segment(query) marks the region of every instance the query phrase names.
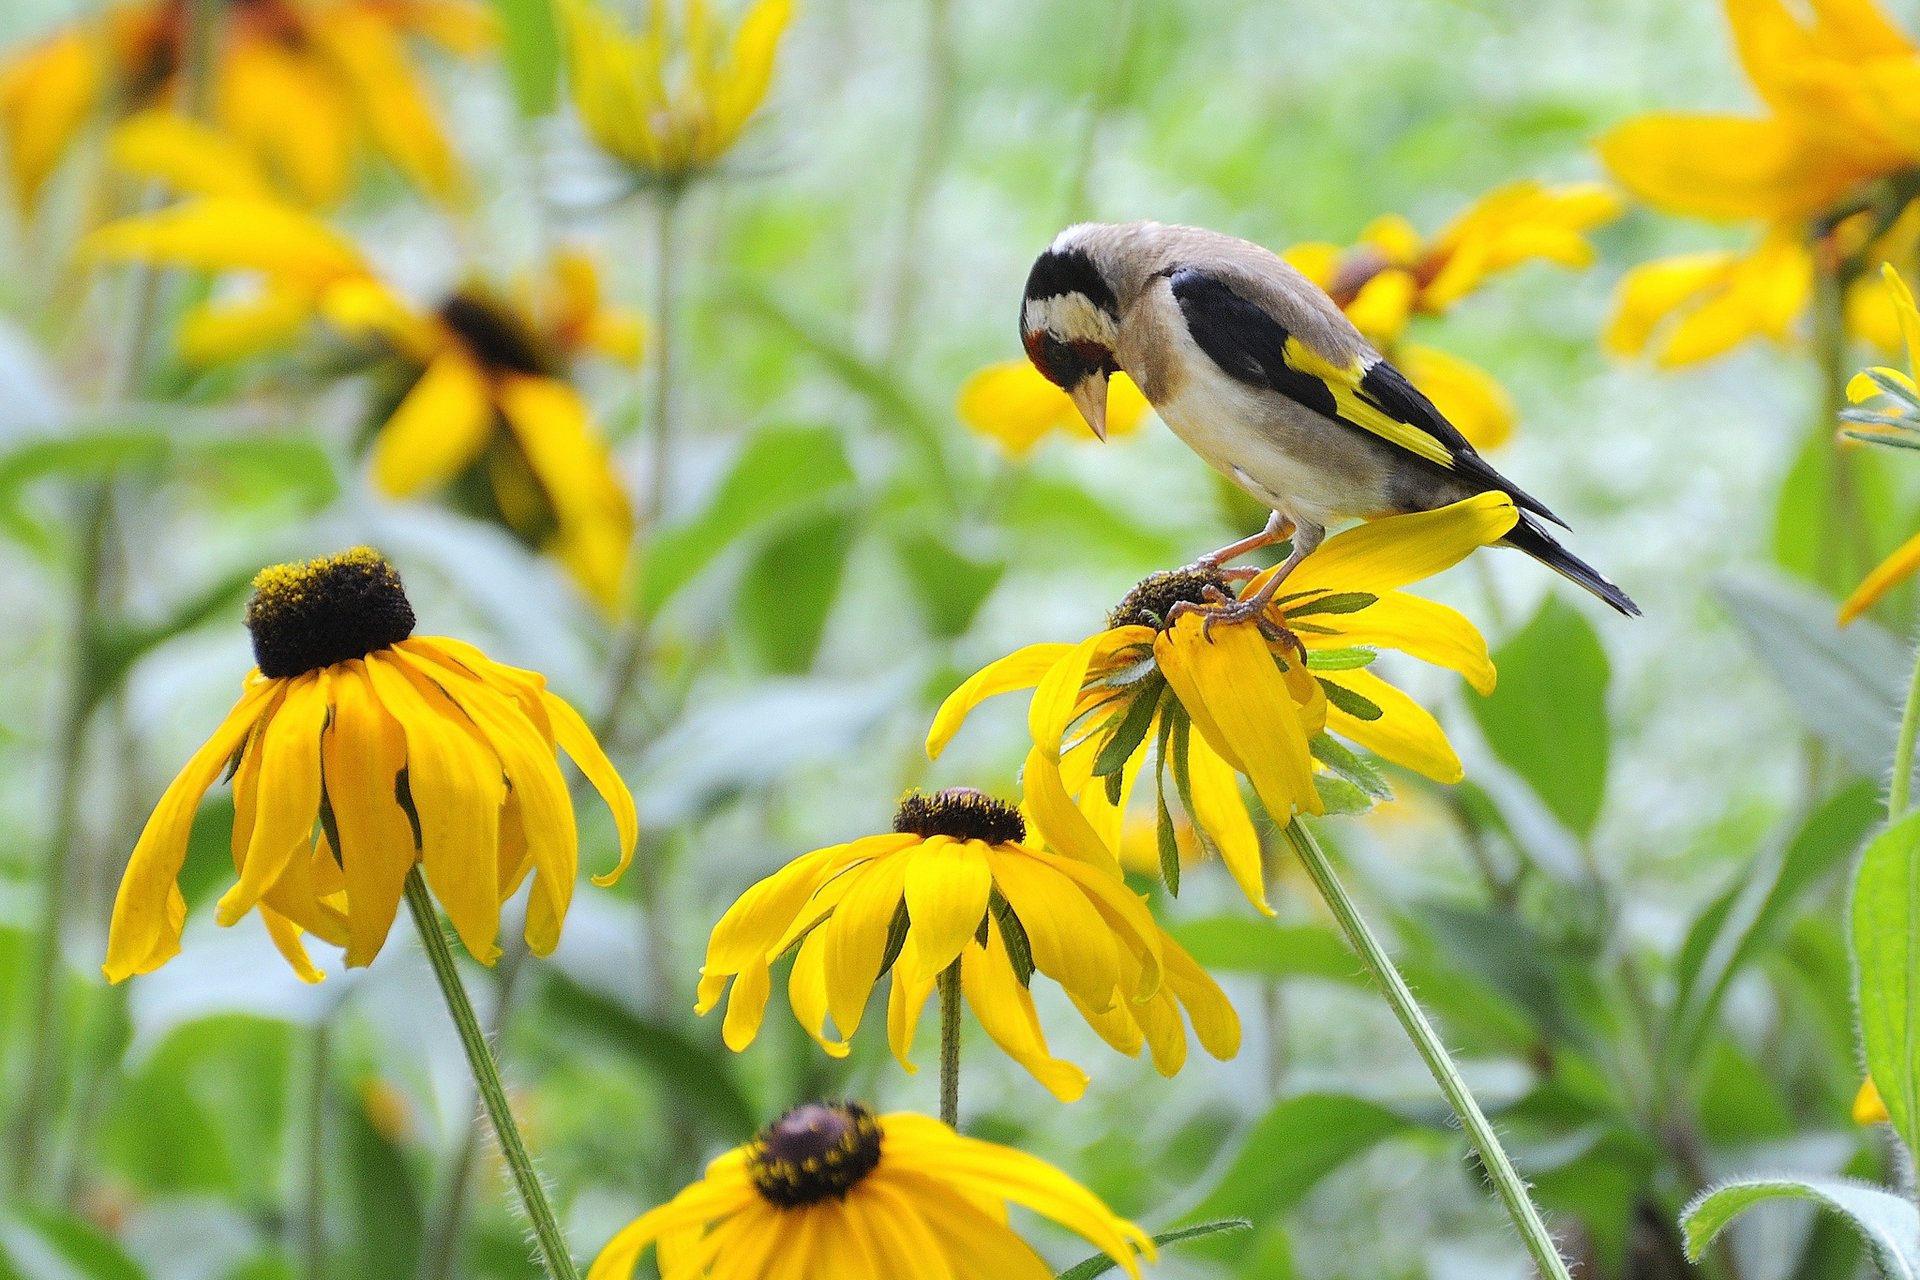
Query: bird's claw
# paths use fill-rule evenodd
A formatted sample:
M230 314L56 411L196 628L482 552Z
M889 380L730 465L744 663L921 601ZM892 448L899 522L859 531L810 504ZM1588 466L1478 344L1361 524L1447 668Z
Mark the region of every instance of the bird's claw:
M1168 614L1169 625L1190 614L1202 617L1202 637L1210 642L1215 625L1233 625L1251 622L1269 642L1287 645L1296 652L1303 664L1307 658L1304 644L1294 632L1275 619L1269 611L1267 600L1237 599L1218 587L1210 586L1204 590L1205 603L1183 601L1175 604Z

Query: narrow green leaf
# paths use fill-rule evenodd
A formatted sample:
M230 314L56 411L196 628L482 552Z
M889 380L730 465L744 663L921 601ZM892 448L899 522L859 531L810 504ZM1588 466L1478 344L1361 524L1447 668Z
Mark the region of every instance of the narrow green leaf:
M1375 799L1385 801L1393 798L1391 783L1376 765L1324 731L1310 742L1310 749L1314 758L1350 783Z
M1354 815L1368 812L1373 806L1374 801L1366 792L1343 778L1327 774L1316 773L1313 777L1313 782L1326 814L1331 816Z
M1022 985L1029 985L1036 970L1032 956L1031 943L1024 927L1006 900L995 887L990 894L989 907L1007 950L1012 967Z
M1920 978L1914 970L1920 963L1920 812L1910 812L1869 842L1861 859L1852 899L1851 928L1857 971L1857 1000L1867 1068L1885 1103L1893 1126L1910 1151L1920 1150Z
M1181 863L1177 837L1172 817L1166 800L1165 773L1171 728L1171 716L1163 716L1160 721L1155 770L1157 810L1156 819L1156 835L1162 879L1172 897L1178 897L1181 875Z
M1372 664L1379 657L1376 650L1359 647L1344 647L1309 651L1305 662L1309 670L1322 671L1341 671L1363 668Z
M1155 713L1162 699L1164 680L1156 678L1129 694L1131 700L1126 711L1097 754L1092 769L1094 776L1118 776L1140 748L1153 725Z
M1156 1246L1164 1248L1211 1237L1250 1231L1253 1223L1245 1219L1222 1219L1156 1234L1152 1238ZM1089 1258L1061 1273L1057 1280L1092 1280L1115 1269L1118 1265L1111 1257L1101 1254Z
M1316 676L1318 682L1332 705L1362 721L1371 722L1381 718L1384 712L1378 705L1360 694L1326 679Z
M1920 1280L1920 1214L1906 1199L1870 1185L1820 1177L1745 1179L1708 1190L1688 1205L1681 1218L1689 1259L1697 1261L1716 1237L1748 1208L1771 1199L1811 1202L1840 1215L1859 1233L1882 1276L1890 1280Z
M1366 592L1348 592L1344 593L1331 593L1298 605L1288 605L1285 611L1289 619L1302 616L1350 614L1364 609L1377 602L1379 596Z

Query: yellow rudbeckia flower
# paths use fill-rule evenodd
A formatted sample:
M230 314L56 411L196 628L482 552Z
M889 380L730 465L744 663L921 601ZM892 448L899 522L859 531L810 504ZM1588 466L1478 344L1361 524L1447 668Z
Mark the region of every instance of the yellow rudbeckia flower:
M593 1263L586 1280L629 1280L647 1247L657 1245L662 1280L877 1280L882 1277L945 1276L1000 1280L1051 1280L1055 1272L1008 1224L1007 1204L1017 1204L1079 1234L1137 1280L1139 1258L1154 1259L1154 1244L1137 1226L1113 1214L1097 1197L1045 1161L1007 1147L962 1136L933 1118L902 1112L876 1116L858 1103L810 1103L791 1110L749 1142L710 1162L703 1178L618 1232Z
M1378 520L1331 537L1296 567L1262 626L1229 625L1208 630L1202 617L1178 609L1224 597L1232 585L1216 573L1185 570L1155 575L1140 583L1111 615L1107 629L1081 642L1031 645L980 670L945 699L928 734L927 750L937 758L975 706L995 694L1033 688L1028 725L1034 744L1024 775L1028 803L1047 838L1085 818L1100 838L1117 842L1133 788L1150 753L1155 757L1160 824L1172 831L1166 774L1174 774L1176 801L1252 903L1269 914L1260 841L1235 776L1244 775L1275 822L1326 810L1323 788L1355 803L1354 790L1380 798L1388 793L1379 773L1334 736L1439 782L1460 781L1461 763L1431 713L1367 669L1380 649L1394 649L1461 673L1483 695L1496 678L1484 640L1465 617L1445 606L1404 593L1399 588L1449 567L1512 529L1517 514L1507 496L1490 492L1440 510ZM1177 885L1178 858L1162 860L1171 885ZM1317 768L1346 780L1347 789L1316 778ZM1257 591L1265 573L1242 588Z
M1920 448L1920 387L1909 372L1879 365L1854 375L1847 387L1848 398L1855 406L1879 398L1882 408L1844 410L1843 419L1852 424L1843 434L1855 440L1907 449ZM1915 534L1873 569L1840 607L1839 622L1844 626L1878 602L1887 592L1920 570L1920 533ZM1903 337L1909 370L1920 370L1920 314L1910 288L1889 264L1882 271L1886 291Z
M600 149L632 171L671 185L714 165L735 145L767 94L779 42L792 16L791 0L755 0L730 40L719 30L708 0L687 0L672 14L666 0L649 0L644 26L631 35L594 0L561 0L572 100L583 124Z
M158 968L179 951L186 907L177 883L197 807L216 777L231 777L236 805L231 847L239 879L217 903L216 919L228 927L257 907L276 945L303 980L320 981L301 940L304 932L344 949L349 966L370 964L386 940L409 875L417 863L471 955L485 964L495 960L501 905L532 875L525 938L538 955L555 947L574 887L578 854L573 807L557 761L564 749L612 809L622 845L619 865L595 883L611 884L629 864L637 835L632 798L578 714L535 673L504 666L457 639L413 636L414 615L394 568L364 546L333 557L267 568L256 578L246 617L258 663L233 710L166 789L132 852L114 904L104 971L113 982Z
M1493 190L1429 240L1396 214L1374 220L1351 247L1321 242L1296 244L1283 255L1334 299L1375 346L1382 350L1477 448L1493 448L1510 436L1515 414L1506 393L1490 375L1460 358L1404 339L1415 316L1441 314L1498 273L1537 259L1580 271L1591 265L1595 252L1585 233L1620 214L1619 198L1596 183L1549 187L1528 179Z
M1089 830L1057 853L1028 842L1026 821L1017 809L972 790L907 796L896 815L893 832L807 853L745 891L712 931L696 1007L704 1015L727 993L724 1039L737 1052L756 1038L770 991L772 965L790 951L795 953L787 990L794 1015L828 1054L844 1056L861 1023L871 990L889 972L888 1036L896 1057L907 1070L918 1019L942 974L957 964L964 999L994 1042L1064 1101L1078 1098L1088 1082L1083 1070L1050 1054L1029 987L1036 972L1057 982L1096 1031L1119 1051L1135 1056L1145 1043L1163 1075L1182 1067L1188 1047L1182 1009L1207 1052L1224 1059L1238 1051L1240 1024L1216 984L1162 931Z
M428 89L406 46L415 37L460 54L473 54L491 43L494 27L487 9L464 0L252 0L221 6L212 81L212 112L215 122L302 204L325 207L345 196L358 152L375 150L418 187L443 199L458 195L461 177ZM0 137L4 135L15 195L30 210L61 159L95 112L131 113L179 101L190 21L187 0L151 0L111 7L96 20L70 25L18 50L0 65Z
M288 344L317 316L348 337L371 341L396 360L404 392L371 441L373 481L386 493L401 498L456 486L487 495L492 514L529 545L557 559L602 608L617 612L625 589L634 527L632 508L586 401L570 380L574 359L591 351L633 364L644 341L637 319L603 304L593 263L577 253L554 258L550 283L523 286L515 297L476 284L456 290L430 312L418 311L376 275L356 244L320 220L275 200L236 196L206 196L109 224L87 238L87 250L102 258L143 261L251 277L256 290L237 299L220 297L183 317L180 338L183 354L200 361L229 359Z
M1726 0L1726 10L1743 67L1767 109L1763 117L1658 112L1627 121L1600 140L1600 154L1618 182L1637 197L1664 211L1716 221L1757 221L1766 229L1753 251L1686 254L1641 265L1624 277L1607 343L1622 354L1647 354L1669 367L1712 358L1755 336L1783 339L1809 300L1815 264L1809 244L1816 235L1833 237L1828 256L1886 257L1903 244L1912 253L1912 229L1884 228L1871 245L1849 245L1873 214L1824 225L1881 181L1911 171L1920 158L1920 52L1869 0L1811 0L1804 18L1781 0ZM1849 298L1849 317L1855 324L1875 318L1861 299Z
M1043 377L1028 359L1022 358L989 365L968 376L956 399L956 413L967 428L992 441L1015 459L1025 458L1042 440L1058 432L1080 440L1094 439L1068 394ZM1124 436L1138 429L1150 407L1136 385L1123 373L1115 373L1109 381L1106 425L1108 436Z

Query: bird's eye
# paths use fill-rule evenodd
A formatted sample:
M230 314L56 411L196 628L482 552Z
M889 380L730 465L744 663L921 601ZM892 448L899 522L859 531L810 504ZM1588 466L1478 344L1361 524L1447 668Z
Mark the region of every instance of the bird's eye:
M1064 389L1071 389L1091 374L1108 366L1112 359L1111 353L1101 344L1089 341L1063 342L1043 330L1035 330L1025 335L1024 344L1033 364L1050 382Z

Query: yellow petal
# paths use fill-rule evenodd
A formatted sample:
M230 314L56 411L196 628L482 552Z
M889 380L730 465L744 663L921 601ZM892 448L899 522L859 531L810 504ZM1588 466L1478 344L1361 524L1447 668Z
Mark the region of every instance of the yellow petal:
M1281 256L1322 290L1331 290L1346 252L1343 246L1329 242L1301 242L1284 250Z
M956 401L956 414L969 429L996 442L1015 458L1024 456L1049 432L1068 429L1080 419L1067 394L1044 378L1026 358L992 364L973 373L962 386Z
M197 198L154 213L126 217L102 227L82 241L83 251L99 257L141 261L213 271L251 271L314 284L365 273L358 249L320 221L274 202L228 198Z
M889 1043L896 1060L909 1075L918 1074L918 1068L911 1060L911 1053L921 1014L936 985L937 978L912 979L896 968L893 972L888 1007L888 1029Z
M124 121L112 133L109 145L112 162L127 173L164 183L177 194L270 201L275 194L251 157L227 135L175 112L156 108L142 111Z
M955 960L975 936L986 914L993 883L985 856L985 846L977 841L962 841L935 846L931 843L907 854L904 895L911 925L896 971L904 970L910 980L931 980Z
M1432 347L1410 343L1399 346L1395 361L1403 373L1478 450L1489 450L1504 444L1512 434L1516 416L1513 403L1499 382L1478 366Z
M1777 121L1718 116L1655 113L1634 119L1605 135L1598 144L1602 158L1620 184L1642 200L1671 212L1718 219L1806 217L1830 206L1856 181L1856 175L1794 129Z
M1260 840L1239 789L1238 777L1231 765L1210 746L1203 734L1190 734L1188 749L1189 787L1195 812L1190 815L1196 827L1210 837L1230 875L1246 897L1262 913L1271 916L1274 912L1268 901Z
M568 702L542 689L540 700L551 719L553 731L558 744L599 794L613 816L620 845L619 860L612 871L591 878L595 884L604 887L615 884L631 862L637 842L638 831L637 812L632 795L586 723Z
M1671 256L1642 263L1630 269L1621 279L1615 295L1615 313L1604 338L1605 346L1615 354L1631 357L1643 354L1648 348L1655 332L1670 315L1695 296L1721 283L1735 260L1732 253L1712 252Z
M1517 522L1518 512L1506 494L1487 492L1433 511L1386 517L1360 525L1330 538L1302 562L1285 583L1284 594L1310 590L1382 593L1445 571L1477 549L1500 540Z
M1839 624L1846 625L1875 604L1891 589L1920 570L1920 533L1916 533L1873 569L1840 607Z
M1330 703L1327 715L1327 728L1381 757L1442 783L1458 783L1464 776L1462 766L1437 721L1407 695L1365 669L1334 673L1325 678L1369 700L1383 713L1375 720L1363 720Z
M1862 1127L1889 1122L1890 1117L1884 1102L1872 1078L1864 1079L1850 1110L1853 1123Z
M1378 272L1362 286L1345 309L1348 317L1359 330L1377 345L1391 345L1404 332L1412 311L1418 286L1409 272L1394 267Z
M191 308L179 320L177 342L182 359L191 364L203 366L238 360L291 344L313 313L312 299L304 290L269 287L243 301L202 303Z
M1890 263L1883 263L1881 273L1898 319L1909 368L1920 370L1920 310L1916 310L1915 298L1906 283Z
M792 19L792 0L759 0L741 22L730 51L729 66L713 90L714 140L705 158L712 160L734 143L767 94L780 38Z
M321 801L321 731L329 711L330 673L324 669L288 679L284 700L263 729L260 744L258 809L239 880L216 903L216 921L223 926L232 926L255 905L281 875L296 851L309 851Z
M315 967L301 940L301 931L297 925L264 904L259 909L275 947L293 968L302 982L318 985L326 975Z
M328 796L340 842L340 854L350 902L348 966L368 965L384 944L397 911L406 879L417 858L411 821L398 802L397 777L406 764L405 739L401 729L376 698L363 661L353 659L336 670L333 685L333 714L323 741L322 759Z
M407 178L429 194L442 199L454 199L460 192L460 174L426 91L392 27L372 11L349 5L334 5L321 10L308 25L313 38L329 54L358 99L360 117L378 147Z
M874 861L847 876L853 880L830 920L816 932L824 936L823 966L830 1014L843 1039L850 1039L858 1029L870 991L877 980L895 913L902 901L904 877L910 858L902 854ZM946 839L935 836L927 844Z
M185 855L194 816L202 797L262 717L284 693L284 682L261 680L252 683L205 744L190 758L163 793L133 849L115 899L103 971L110 982L119 982L134 974L152 971L177 952L184 908L176 883Z
M566 566L586 591L610 614L618 612L627 581L634 526L632 507L613 470L610 450L592 425L588 406L573 386L554 378L512 374L500 380L497 392L499 406L548 502L557 526L547 549Z
M372 448L371 472L378 488L399 498L446 483L472 463L487 441L496 418L484 375L464 351L450 349L429 365L377 435Z
M101 95L104 77L99 48L94 38L79 30L67 30L16 55L0 66L0 132L4 132L7 156L15 192L23 209L33 210L43 187Z
M995 883L1026 931L1035 967L1072 994L1099 1009L1111 1002L1121 978L1115 934L1083 891L1056 866L1049 866L1031 854L995 848L985 854Z
M846 1058L851 1050L848 1041L852 1031L843 1030L841 1039L829 1038L824 1031L830 1015L829 985L826 971L827 933L825 927L814 929L801 944L792 964L789 977L789 1002L796 1020L830 1057Z
M1319 813L1323 808L1312 782L1312 764L1305 734L1294 710L1294 703L1262 635L1250 624L1217 627L1210 639L1202 637L1202 618L1187 614L1155 641L1155 655L1160 669L1198 729L1219 754L1247 775L1275 822L1289 821L1296 811Z
M761 1025L771 988L770 967L762 961L744 966L732 985L723 1022L723 1041L733 1052L743 1052L754 1040Z
M961 973L964 997L988 1036L1062 1102L1073 1102L1083 1095L1090 1078L1073 1063L1055 1058L1049 1051L1032 995L1016 976L996 921L989 923L987 948L972 947L967 950Z
M1010 691L1035 687L1054 665L1073 651L1075 646L1064 643L1043 643L1028 646L990 664L969 678L943 701L935 716L925 743L929 759L937 759L973 709L988 698Z
M1335 637L1309 637L1308 650L1321 647L1358 646L1395 649L1462 674L1482 697L1493 693L1497 676L1483 637L1468 619L1446 605L1398 592L1388 592L1367 608L1329 621L1338 622L1339 634Z
M214 116L220 128L255 153L273 178L290 190L301 205L317 208L335 205L345 195L357 132L346 90L325 59L308 56L267 34L236 31L220 58L214 92Z
M1060 764L1036 747L1029 751L1022 773L1022 808L1030 817L1032 825L1047 847L1060 855L1117 874L1119 870L1116 853L1105 844L1082 812L1074 803L1060 772Z

